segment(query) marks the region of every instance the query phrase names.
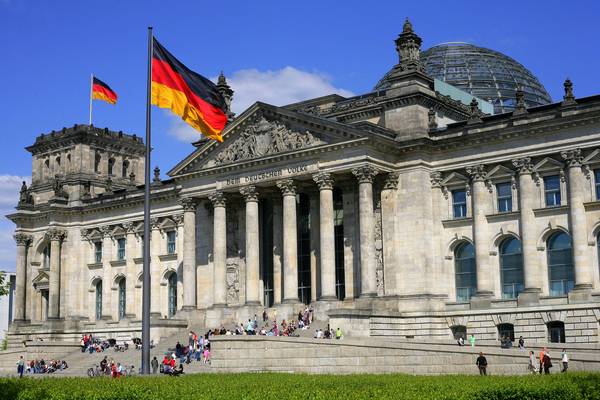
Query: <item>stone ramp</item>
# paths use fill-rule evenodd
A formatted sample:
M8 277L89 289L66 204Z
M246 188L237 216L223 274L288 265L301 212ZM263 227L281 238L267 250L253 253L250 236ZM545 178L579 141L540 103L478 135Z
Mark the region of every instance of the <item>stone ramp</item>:
M300 338L239 336L215 337L212 342L213 371L220 372L277 371L308 373L327 373L336 374L371 373L444 374L478 374L475 362L479 352L484 351L489 364L489 374L500 375L527 374L528 353L515 349L464 347L448 344L434 344L404 343L371 338L334 340ZM571 355L570 370L600 371L600 351L594 351L590 353L579 353ZM559 352L554 351L553 373L560 372Z

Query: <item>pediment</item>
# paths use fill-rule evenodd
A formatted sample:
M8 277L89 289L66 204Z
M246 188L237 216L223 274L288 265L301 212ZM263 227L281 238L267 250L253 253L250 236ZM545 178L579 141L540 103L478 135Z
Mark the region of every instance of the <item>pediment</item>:
M600 162L600 149L596 149L582 160L583 164L591 164L589 165L595 164L599 164Z
M534 171L539 172L549 171L553 171L561 169L564 167L564 164L550 157L545 157L539 162L534 166Z
M454 186L468 183L469 179L465 176L461 174L456 172L451 172L441 183L442 186Z
M511 178L515 176L515 171L512 170L504 166L500 165L499 165L491 169L487 174L487 179L492 180Z
M42 271L38 273L38 274L32 281L32 283L34 287L39 289L48 287L49 283L49 277L47 273Z
M300 151L337 142L363 138L362 134L355 128L329 120L261 103L256 103L227 126L223 134L224 141L220 143L213 141L206 141L194 152L169 172L169 176L174 176L206 169L242 164L248 161L271 158L275 156L287 155Z

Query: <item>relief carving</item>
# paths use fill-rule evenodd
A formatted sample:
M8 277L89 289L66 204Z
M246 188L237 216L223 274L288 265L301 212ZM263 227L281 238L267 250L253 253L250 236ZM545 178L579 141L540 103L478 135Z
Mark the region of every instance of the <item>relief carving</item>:
M239 291L240 287L239 280L239 267L237 263L233 261L228 260L226 270L226 282L227 300L227 304L230 305L239 303Z
M376 274L377 296L384 296L384 272L383 249L382 224L381 203L382 201L378 200L375 202L374 213L374 241L375 247L376 269ZM380 193L376 193L376 198L380 199Z
M246 128L238 139L217 155L214 160L214 165L219 165L261 157L267 155L296 150L324 143L323 141L316 137L308 131L302 133L291 130L281 123L276 121L269 121L262 116L261 119Z

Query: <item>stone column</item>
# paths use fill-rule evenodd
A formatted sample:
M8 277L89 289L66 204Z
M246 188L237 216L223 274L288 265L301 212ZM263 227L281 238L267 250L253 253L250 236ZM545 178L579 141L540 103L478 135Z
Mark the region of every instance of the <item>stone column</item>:
M122 225L126 232L126 304L125 302L126 310L126 317L132 319L136 317L135 306L135 296L136 272L136 267L134 259L134 255L136 244L134 225L132 222L127 222Z
M110 264L112 256L112 243L110 230L109 226L101 226L99 230L102 236L102 268L103 272L102 291L102 314L101 318L104 320L108 320L112 319L111 297L112 277L112 268Z
M378 171L373 167L369 165L364 166L352 169L352 172L358 180L359 202L359 220L360 242L360 256L361 284L360 297L377 297L376 271L374 241L374 228L373 221L374 217L373 208L373 180Z
M196 210L197 204L195 200L191 198L185 198L180 200L184 211L183 218L183 248L178 251L183 251L183 275L182 279L183 285L183 310L192 310L196 309Z
M273 204L273 268L274 304L280 304L282 300L282 258L283 236L282 229L283 225L282 206L281 202L274 201Z
M540 285L542 281L542 271L538 261L536 229L535 216L533 211L535 203L535 199L538 195L535 183L532 178L533 168L533 164L529 157L526 157L512 160L513 165L518 169L518 195L520 219L519 222L519 230L521 238L521 242L524 274L524 291L519 294L518 299L518 305L525 306L539 303L539 296L541 292Z
M226 239L226 198L222 192L215 192L208 196L214 207L213 224L214 224L213 237L213 253L214 275L213 287L214 291L214 307L225 307L227 302L226 283Z
M583 157L580 149L575 149L561 152L561 156L567 162L568 184L569 224L572 241L572 251L575 279L575 288L572 294L577 296L577 300L587 301L591 293L592 285L592 276L591 263L587 255L587 225L584 205L585 189L586 184L584 175L581 168Z
M65 231L56 228L52 228L47 232L50 242L50 249L51 253L50 260L49 283L49 302L48 319L56 319L60 318L59 311L60 285L59 279L60 275L60 258L61 242L66 235Z
M493 297L493 281L489 263L489 251L487 221L486 216L488 197L489 193L485 181L487 174L483 165L477 165L466 168L466 172L471 176L472 182L472 235L475 249L477 289L475 302L482 298L488 298L486 302L489 303L489 298ZM489 304L479 304L483 307L489 306Z
M333 180L330 173L322 172L313 176L314 181L316 182L319 188L320 207L319 212L320 218L319 222L320 230L320 256L321 296L319 300L337 300L335 286L335 271L335 244L333 190Z
M27 251L28 247L31 242L31 236L23 233L18 233L14 235L17 246L16 273L15 302L14 322L21 322L27 319L26 311L27 271Z
M161 294L161 287L160 282L162 277L161 274L161 265L159 255L163 253L161 242L161 235L159 221L158 217L151 217L150 220L151 235L150 242L150 254L151 264L150 271L151 289L151 303L150 307L151 311L151 315L157 318L161 318L164 315L162 311L163 305Z
M356 209L355 196L356 198L355 185L354 183L347 184L342 188L343 192L343 222L344 244L345 299L352 299L356 297L355 282L355 274L358 270L358 250L356 247L356 236L357 230Z
M298 295L298 276L297 243L296 194L296 187L292 179L287 179L276 182L282 192L283 198L283 276L284 285L283 299L282 303L295 303L299 302Z
M320 225L320 199L314 192L311 193L306 193L309 198L309 215L310 237L309 241L310 251L310 279L311 285L310 302L316 302L320 296L321 290L321 278L318 272L320 269L320 233L318 228L316 227Z
M240 193L244 196L246 208L245 231L246 279L246 305L260 305L260 275L259 270L260 266L259 249L259 221L258 198L258 193L255 186L248 186L240 188Z
M399 263L397 255L398 253L398 236L396 231L397 201L397 196L399 180L399 176L398 172L391 172L387 174L381 193L381 205L382 247L383 264L384 270L383 274L384 280L384 292L386 296L398 295L397 274Z

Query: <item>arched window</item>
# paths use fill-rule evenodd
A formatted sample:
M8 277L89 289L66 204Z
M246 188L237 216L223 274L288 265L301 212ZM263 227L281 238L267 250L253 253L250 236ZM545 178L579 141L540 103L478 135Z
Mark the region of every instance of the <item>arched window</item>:
M43 261L42 265L44 269L49 269L50 267L51 248L49 244L44 248L43 253Z
M123 278L119 281L118 286L118 319L120 320L124 318L125 317L126 307L126 280L127 279Z
M59 156L57 156L55 160L57 166L60 167L61 163L61 157Z
M501 243L499 251L500 255L500 268L501 274L502 296L505 299L515 299L524 288L523 279L523 269L521 243L520 240L511 237L506 239Z
M563 321L552 321L547 324L548 334L548 341L552 343L565 343L565 329Z
M509 323L502 323L497 326L498 332L498 336L499 340L500 340L504 338L508 338L511 340L510 341L514 342L515 338L514 329L514 325Z
M467 330L466 326L462 325L456 325L451 327L451 331L453 336L455 340L457 340L462 337L465 341L467 338Z
M124 160L122 166L122 178L127 178L128 176L129 162L128 160Z
M113 175L114 169L115 160L114 158L110 158L108 161L108 175Z
M560 296L565 295L573 289L574 285L574 276L572 259L571 240L570 236L563 232L558 232L551 235L547 242L547 258L549 278L549 286L550 296Z
M168 317L171 318L176 314L177 308L177 273L171 273L168 279Z
M454 252L455 262L456 292L457 302L468 302L473 294L476 292L476 270L474 248L471 243L466 242L459 245Z
M102 319L102 281L100 280L96 283L95 288L95 318L97 321Z

